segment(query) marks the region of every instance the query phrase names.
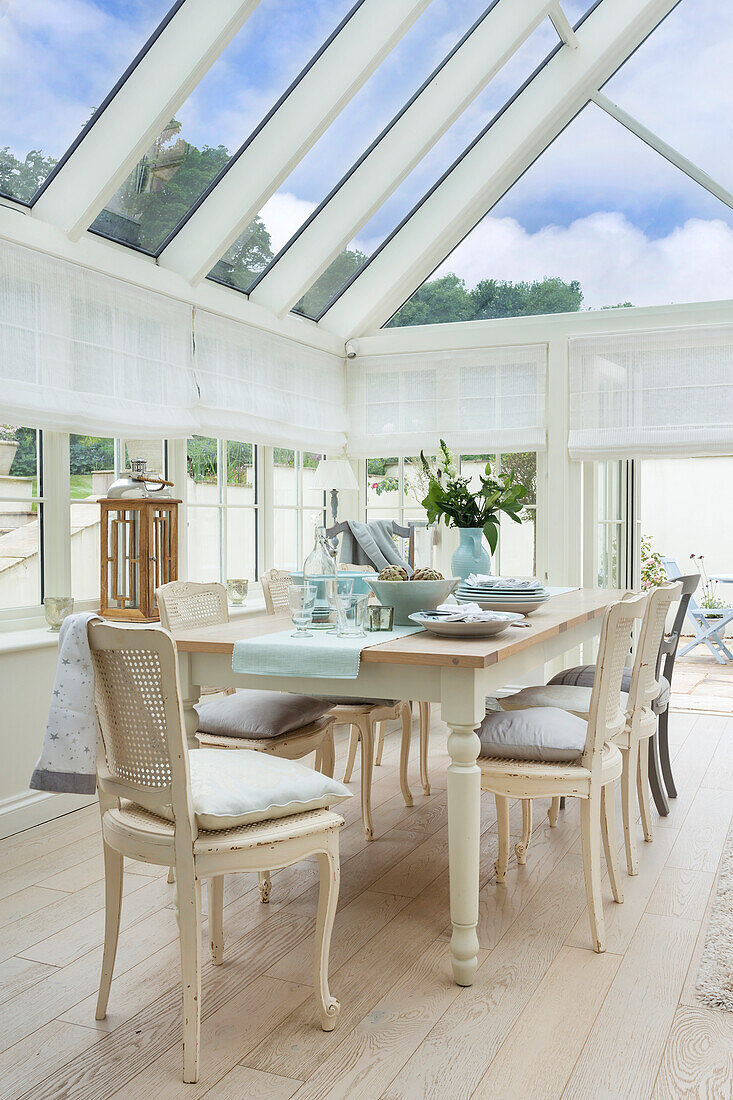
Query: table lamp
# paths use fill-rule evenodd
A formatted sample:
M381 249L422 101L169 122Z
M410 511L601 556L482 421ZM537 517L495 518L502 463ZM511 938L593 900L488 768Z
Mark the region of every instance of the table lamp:
M331 509L334 525L337 521L338 509L338 490L358 490L358 483L349 460L345 455L334 457L327 457L321 460L314 473L312 488L331 492Z

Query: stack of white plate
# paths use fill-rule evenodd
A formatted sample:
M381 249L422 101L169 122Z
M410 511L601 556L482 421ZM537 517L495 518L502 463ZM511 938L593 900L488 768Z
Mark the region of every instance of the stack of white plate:
M456 588L454 595L459 603L476 602L484 609L490 610L511 611L528 614L542 606L550 597L548 590L537 581L530 585L525 584L515 586L503 584L499 587L488 582L470 586L465 580Z

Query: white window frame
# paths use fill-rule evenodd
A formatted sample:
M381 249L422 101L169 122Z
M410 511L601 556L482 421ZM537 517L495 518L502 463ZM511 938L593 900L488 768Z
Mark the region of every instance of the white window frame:
M278 504L275 499L274 486L274 447L263 448L269 476L268 499L271 503L271 507L267 509L267 521L269 525L269 537L267 541L266 568L282 568L283 564L275 559L274 530L275 512L292 512L296 514L297 525L296 558L301 566L305 558L312 548L304 536L304 523L306 514L319 512L319 507L304 503L303 467L303 451L285 447L281 448L294 452L294 469L296 473L296 502L292 504ZM323 498L323 526L329 525L326 515L326 495L324 491Z

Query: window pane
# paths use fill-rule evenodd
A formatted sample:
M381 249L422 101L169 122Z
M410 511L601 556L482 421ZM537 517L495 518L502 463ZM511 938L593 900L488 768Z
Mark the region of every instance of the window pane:
M622 513L622 498L621 465L619 461L597 462L598 515L600 520L612 521L619 521L623 518Z
M220 570L220 525L221 509L217 507L191 507L187 508L188 526L188 579L198 582L221 581Z
M296 570L300 568L303 563L300 559L298 543L298 535L300 519L300 512L296 509L274 508L274 547L273 551L274 567L279 569Z
M733 143L730 139L730 119L733 112L733 83L730 78L730 59L733 54L733 8L716 0L685 0L679 3L603 88L603 93L729 189L733 187Z
M323 490L311 488L314 475L321 459L321 454L309 452L302 452L301 458L302 464L303 492L303 506L310 511L324 510L326 495Z
M367 459L367 481L366 504L368 519L389 517L399 519L401 499L399 488L400 467L398 458Z
M39 491L38 468L38 434L35 429L2 424L0 428L0 609L36 605L40 602L39 519L43 506L34 500Z
M167 12L171 0L128 0L123 4L115 0L69 0L65 3L46 3L35 0L11 0L0 7L0 117L3 121L0 136L0 192L28 203L65 150L70 145Z
M299 489L298 485L299 473L297 462L299 457L294 450L277 447L273 451L273 501L275 506L297 506L299 502Z
M255 449L252 444L230 441L226 443L227 463L227 484L228 488L227 503L254 503L256 490L255 465ZM235 492L233 488L240 491Z
M226 516L227 528L227 578L232 579L248 579L253 582L256 578L256 514L254 509L246 508L227 508Z
M592 103L577 116L388 323L393 326L543 314L630 305L641 306L733 297L733 212Z
M521 514L522 522L520 526L506 516L502 516L500 526L501 558L501 574L509 576L529 577L536 575L536 514L534 508L524 508Z
M74 435L70 436L70 470L71 574L72 580L71 593L76 600L98 600L100 595L100 511L97 500L106 495L109 487L115 479L114 460L114 442L113 438Z
M460 471L462 476L468 478L469 482L469 487L473 490L478 490L480 487L480 476L485 476L485 470L487 463L491 463L491 467L492 473L495 469L496 461L496 456L492 454L471 454L460 456Z
M188 502L196 504L213 504L219 502L219 490L217 481L218 469L218 454L217 441L212 438L196 436L187 441Z
M510 472L514 475L514 480L525 488L526 494L522 500L525 505L536 505L537 459L536 452L519 452L517 453L503 454L501 461L501 470L503 474Z
M212 66L92 225L92 230L152 253L157 253L170 233L178 226L208 186L336 26L349 9L350 0L322 0L304 5L297 0L263 0ZM248 284L272 255L268 235L260 225L245 248L241 248L232 267L233 278Z
M621 588L620 571L620 559L619 550L621 526L614 523L603 523L598 525L598 585L602 588Z
M487 87L461 115L380 207L295 306L295 310L315 319L344 286L353 273L359 268L434 184L557 43L557 35L547 19L531 35Z

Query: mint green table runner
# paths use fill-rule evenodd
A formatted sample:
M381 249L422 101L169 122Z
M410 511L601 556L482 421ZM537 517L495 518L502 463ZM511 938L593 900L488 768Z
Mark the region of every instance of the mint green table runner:
M235 641L231 666L235 673L290 677L309 677L357 679L362 649L421 632L421 626L396 627L393 631L368 632L364 638L340 638L334 633L314 630L312 638L294 639L291 630Z

